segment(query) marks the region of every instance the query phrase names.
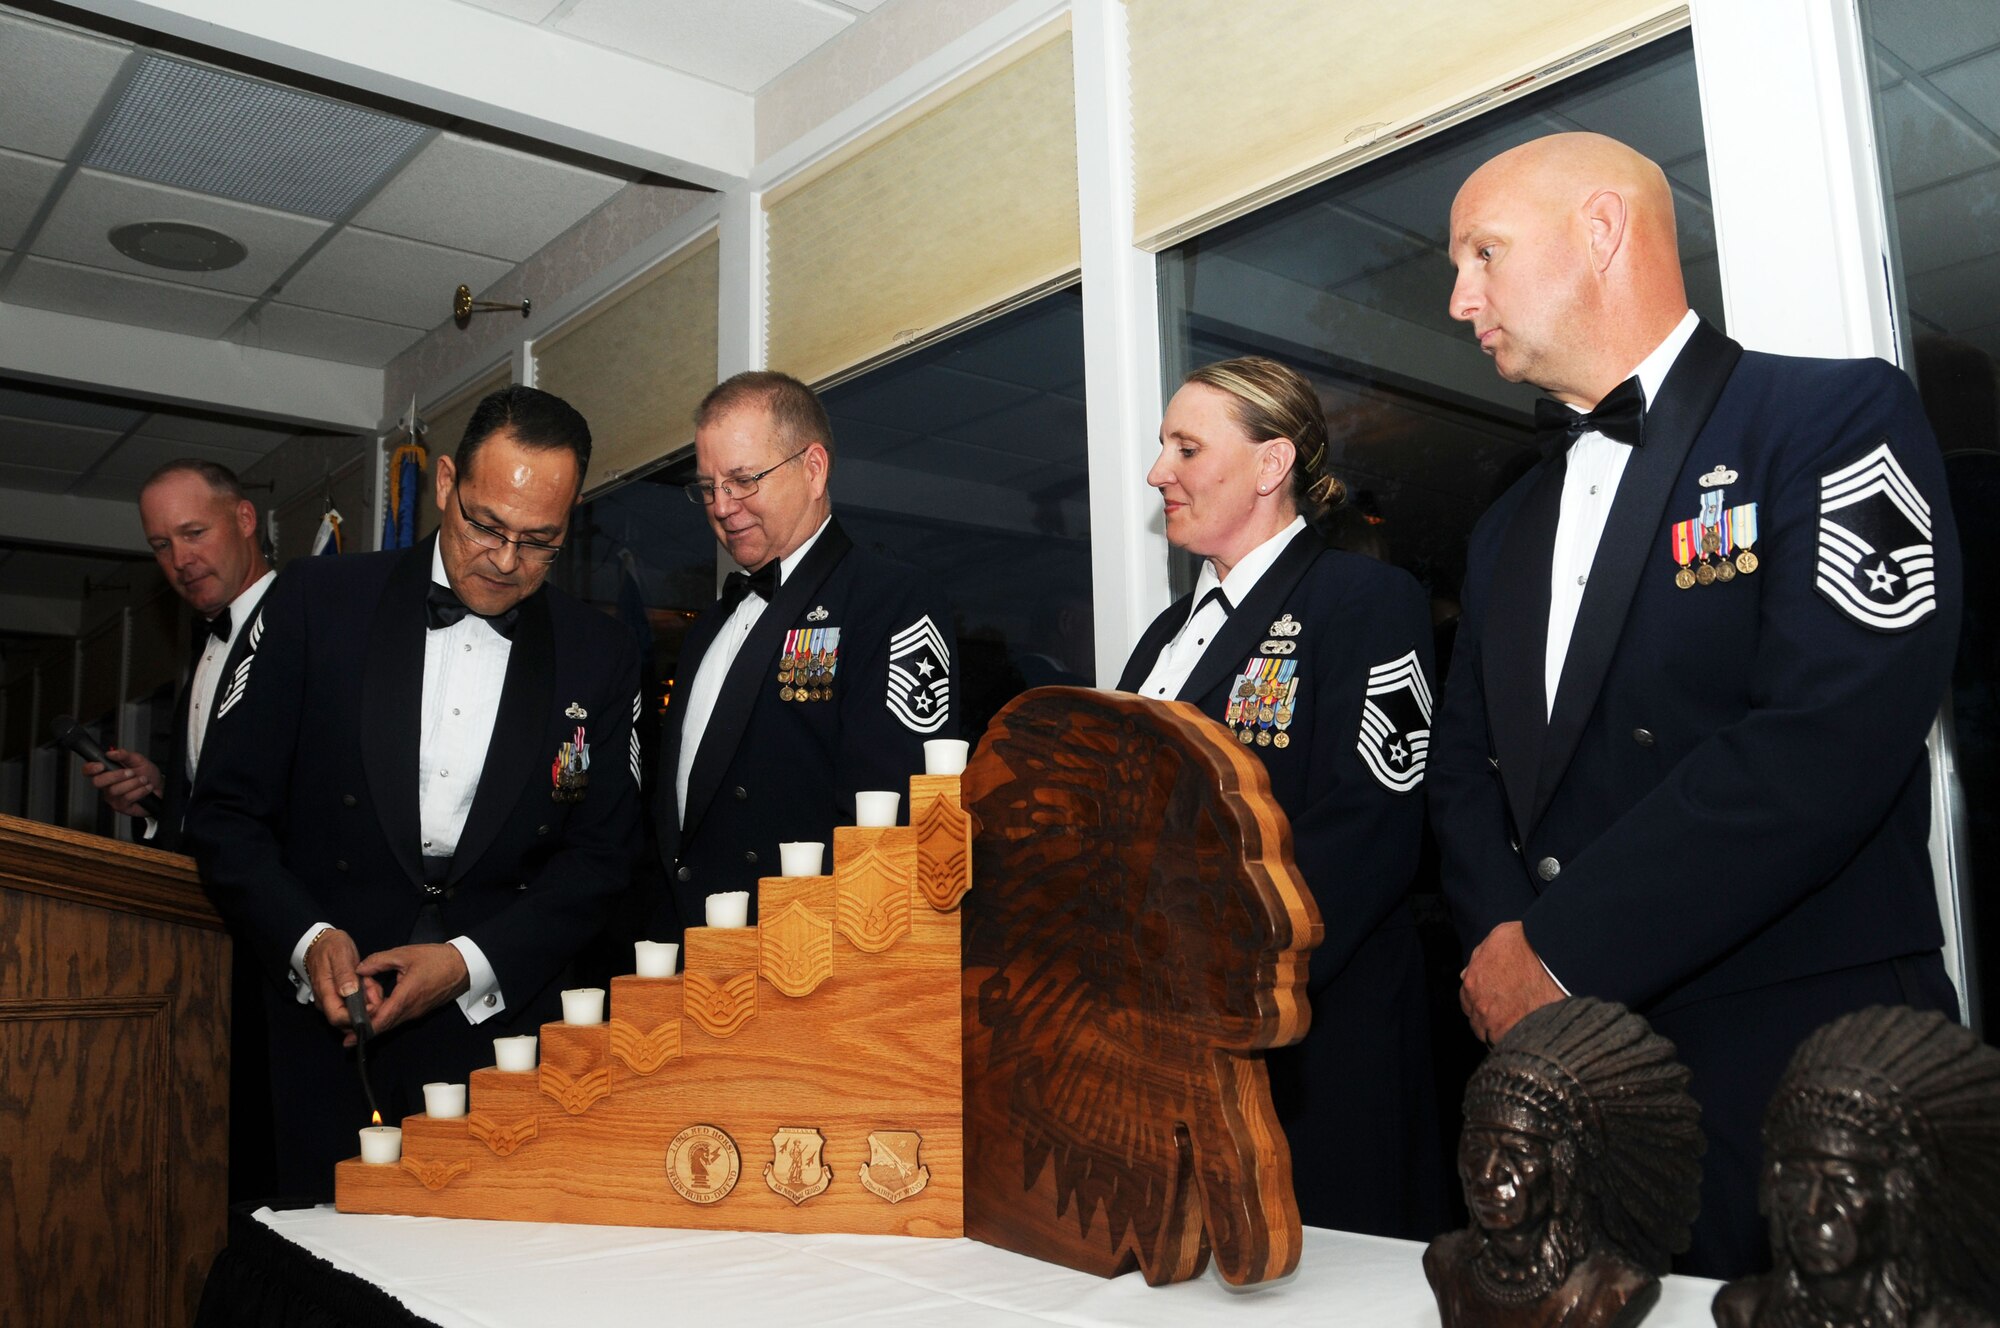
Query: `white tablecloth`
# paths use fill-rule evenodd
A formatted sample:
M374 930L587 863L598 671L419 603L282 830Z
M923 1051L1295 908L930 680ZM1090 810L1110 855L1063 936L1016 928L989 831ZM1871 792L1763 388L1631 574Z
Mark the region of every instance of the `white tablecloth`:
M542 1328L557 1323L602 1328L655 1328L667 1321L731 1327L951 1324L951 1328L1014 1328L1021 1325L1142 1325L1152 1328L1218 1324L1435 1326L1438 1319L1414 1243L1307 1228L1299 1272L1283 1282L1245 1291L1230 1289L1210 1272L1198 1281L1151 1289L1136 1274L1107 1281L971 1241L861 1236L798 1236L340 1214L325 1207L256 1214L267 1226L303 1249L391 1293L413 1313L447 1328ZM1669 1278L1646 1328L1710 1328L1709 1304L1719 1284L1703 1279Z

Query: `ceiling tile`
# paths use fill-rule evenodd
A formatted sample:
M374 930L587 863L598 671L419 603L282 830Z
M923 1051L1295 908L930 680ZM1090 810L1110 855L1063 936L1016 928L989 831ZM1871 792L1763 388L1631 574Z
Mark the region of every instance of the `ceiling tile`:
M61 162L0 149L0 246L12 247L18 245L62 168Z
M372 230L515 261L524 260L623 187L620 179L453 134L444 134L432 142L355 217L355 224Z
M205 337L217 337L252 303L246 298L30 256L21 264L5 294L8 302L117 323L123 323Z
M476 294L511 270L511 263L348 226L335 235L286 286L283 299L288 303L427 330L448 321L454 287L467 283Z
M40 493L57 494L66 492L77 478L77 472L21 465L0 461L0 488L30 491ZM0 455L4 455L4 445L0 445Z
M147 412L143 409L54 389L44 389L17 383L0 383L0 414L17 418L47 421L121 433L138 423Z
M156 438L135 437L126 440L103 461L94 478L123 482L130 494L160 466L171 460L190 458L214 461L238 471L262 458L259 453Z
M501 14L534 24L539 24L559 7L563 0L462 0L462 2L478 8Z
M1936 74L1931 81L1936 87L1958 102L1965 110L1978 118L1988 134L2000 134L2000 49Z
M808 0L733 0L724 6L708 0L580 0L573 11L551 24L557 30L745 92L753 92L843 30L855 20L853 14Z
M181 444L192 443L208 448L258 454L266 453L298 431L293 427L277 424L261 424L239 419L229 419L189 412L162 410L152 415L136 432L142 437Z
M0 117L0 146L58 159L69 156L130 48L122 44L68 30L61 30L0 11L0 87L5 89L5 115Z
M261 295L327 230L327 223L86 169L71 181L31 249L35 254L180 284L247 295ZM175 221L208 227L238 240L248 252L241 264L215 272L180 271L158 268L127 257L112 246L107 235L117 226L140 221Z
M369 367L380 367L424 334L423 330L271 302L260 307L233 339L248 346Z
M99 459L120 437L120 431L86 428L44 420L0 416L0 462L63 471L74 477Z

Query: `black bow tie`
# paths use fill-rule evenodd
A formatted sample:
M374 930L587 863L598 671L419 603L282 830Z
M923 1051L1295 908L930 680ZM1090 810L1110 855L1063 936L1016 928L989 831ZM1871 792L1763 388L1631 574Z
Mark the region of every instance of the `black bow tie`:
M489 616L475 614L449 586L432 582L427 593L427 609L428 629L433 630L450 627L469 615L480 618L504 638L511 640L519 614L518 604L497 615Z
M207 642L201 638L207 636L219 641L227 641L230 637L232 629L232 619L230 607L225 606L214 618L198 621L195 631L197 640L204 649Z
M1580 413L1561 403L1547 398L1535 401L1535 424L1537 437L1564 449L1586 432L1597 432L1610 439L1637 447L1643 445L1644 392L1636 376L1626 379L1604 397L1593 411Z
M1211 602L1218 602L1226 618L1233 611L1233 605L1224 591L1218 586L1211 589L1202 599L1195 610L1197 614Z
M773 559L753 573L731 572L725 578L722 599L731 611L750 593L758 594L767 604L773 601L780 584L780 560Z

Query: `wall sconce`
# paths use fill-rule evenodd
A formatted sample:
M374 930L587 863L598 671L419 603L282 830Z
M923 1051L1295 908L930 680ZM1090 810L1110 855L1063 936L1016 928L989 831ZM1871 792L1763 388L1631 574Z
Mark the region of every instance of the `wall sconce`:
M469 286L462 284L456 288L453 299L453 319L460 328L466 327L474 313L518 310L525 319L531 313L531 301L525 298L516 304L473 299Z

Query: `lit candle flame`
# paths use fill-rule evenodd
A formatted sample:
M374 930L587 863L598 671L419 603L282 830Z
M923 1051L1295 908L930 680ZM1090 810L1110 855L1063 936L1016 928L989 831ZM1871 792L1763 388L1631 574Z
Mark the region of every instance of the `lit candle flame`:
M380 1126L382 1123L382 1119L378 1110L372 1112L371 1117L371 1124L374 1126Z

